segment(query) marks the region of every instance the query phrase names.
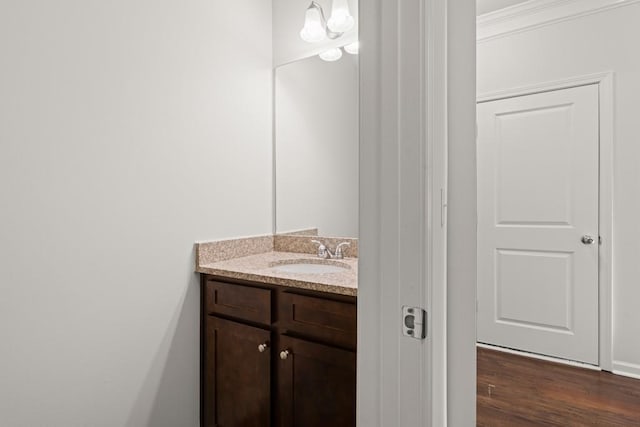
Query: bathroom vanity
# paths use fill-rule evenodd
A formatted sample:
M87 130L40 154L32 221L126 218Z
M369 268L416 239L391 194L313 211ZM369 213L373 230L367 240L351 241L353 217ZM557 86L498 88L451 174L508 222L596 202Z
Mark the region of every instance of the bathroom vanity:
M274 186L274 235L197 244L197 270L201 278L201 425L208 427L356 427L356 344L357 238L324 238L317 235L358 236L359 87L358 58L345 47L346 56L339 61L327 62L315 55L278 66L274 71Z
M231 257L229 251L199 248L197 269L201 274L201 425L207 427L279 426L283 427L356 426L356 308L357 258L347 258L338 261L318 259L315 254L287 252L270 245L267 239L256 247L242 243L235 253L242 256ZM278 268L283 265L310 266L329 265L338 271L323 273L300 273ZM308 250L305 238L299 238L298 251ZM207 259L207 254L225 254L223 260ZM296 250L295 245L285 249Z

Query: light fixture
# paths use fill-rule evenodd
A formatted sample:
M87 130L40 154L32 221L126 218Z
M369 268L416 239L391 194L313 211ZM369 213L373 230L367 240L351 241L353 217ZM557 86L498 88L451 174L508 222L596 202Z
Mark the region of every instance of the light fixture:
M355 21L353 17L350 13L347 0L333 0L332 5L332 13L328 21L325 18L324 12L321 6L313 0L305 12L305 21L304 26L300 32L300 37L305 41L311 43L316 43L324 41L328 38L333 40L338 38L354 27Z
M329 49L319 54L320 58L326 61L331 62L339 60L342 56L342 49L348 53L352 55L357 55L359 51L359 43L357 41L346 45L341 48L335 48Z
M319 56L322 60L326 61L331 62L339 60L342 56L342 50L339 48L333 48L325 51L319 54Z
M351 43L344 46L344 50L348 53L353 55L357 55L359 52L359 42L357 41L352 43Z
M323 41L327 38L327 33L324 16L321 6L314 2L313 1L306 11L304 26L300 32L300 36L305 42L315 43Z
M350 13L347 0L333 0L332 5L332 12L326 26L333 32L338 33L343 33L348 31L353 28L355 21L353 17Z

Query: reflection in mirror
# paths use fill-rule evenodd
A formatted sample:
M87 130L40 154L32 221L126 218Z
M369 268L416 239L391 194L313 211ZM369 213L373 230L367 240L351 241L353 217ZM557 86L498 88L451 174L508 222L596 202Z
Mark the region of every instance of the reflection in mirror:
M278 67L275 73L275 140L276 232L280 234L303 230L316 230L320 235L327 236L357 237L358 223L358 62L356 55L345 54L337 61L327 62L315 56Z

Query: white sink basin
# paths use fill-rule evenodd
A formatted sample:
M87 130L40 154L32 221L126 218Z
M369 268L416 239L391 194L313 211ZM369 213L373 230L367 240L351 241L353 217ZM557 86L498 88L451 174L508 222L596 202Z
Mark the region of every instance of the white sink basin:
M340 273L350 268L349 265L340 262L322 263L316 263L305 260L296 261L286 261L270 267L270 269L276 272L300 274L321 274Z

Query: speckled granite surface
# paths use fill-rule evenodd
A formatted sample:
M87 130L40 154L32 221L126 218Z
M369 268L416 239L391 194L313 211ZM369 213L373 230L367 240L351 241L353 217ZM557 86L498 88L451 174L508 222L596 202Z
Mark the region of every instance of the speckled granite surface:
M293 235L274 235L274 251L290 252L314 254L317 252L317 245L311 242L315 240L321 241L333 252L339 243L346 242L351 244L344 249L344 256L358 258L358 239L350 238L328 237L317 237Z
M341 260L324 260L315 256L316 250L315 245L308 246L312 253L304 253L274 250L274 236L258 236L260 237L201 243L197 244L196 272L237 279L291 287L310 290L353 296L357 296L357 258L345 258ZM298 263L302 261L312 263L324 263L343 266L344 270L337 273L307 274L276 271L271 268L276 265ZM335 248L330 239L319 238L324 242L326 240L332 250ZM281 244L280 249L287 248L285 244ZM345 254L350 255L349 249Z
M196 255L197 263L210 263L222 261L240 257L267 252L274 250L274 235L267 235L265 236L259 236L208 242L196 243Z

